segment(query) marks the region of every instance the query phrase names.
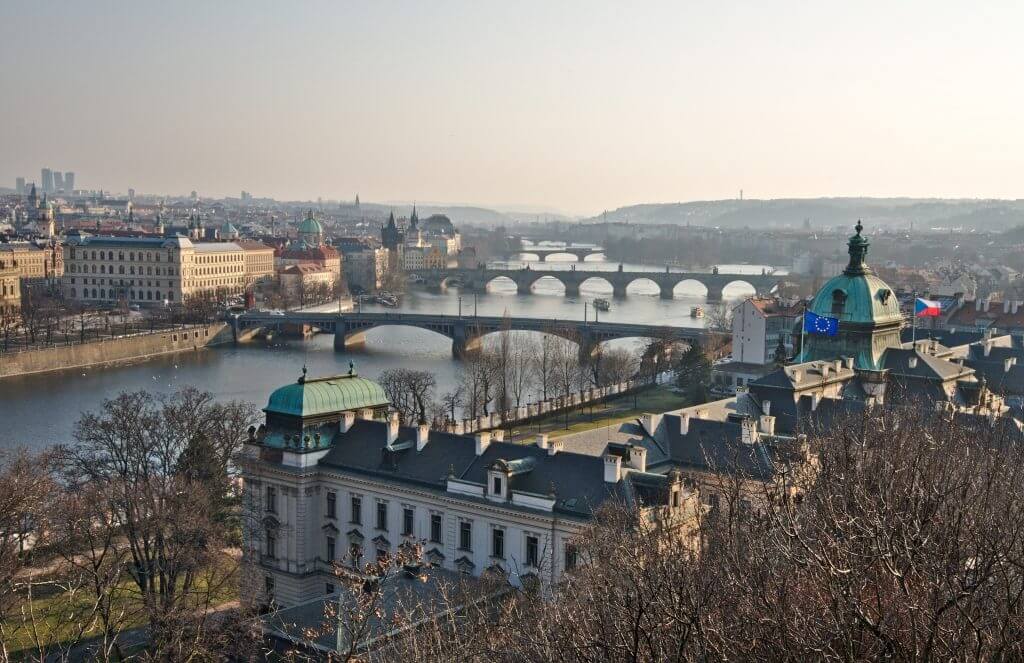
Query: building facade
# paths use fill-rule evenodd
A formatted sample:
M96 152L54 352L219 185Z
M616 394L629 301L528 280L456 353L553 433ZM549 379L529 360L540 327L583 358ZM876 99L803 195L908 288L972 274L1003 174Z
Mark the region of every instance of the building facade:
M577 562L573 541L601 505L614 499L634 506L660 526L676 528L696 546L692 531L700 501L678 473L654 474L646 472L646 449L621 444L599 456L563 452L559 442L540 435L535 445L505 443L500 432L465 436L400 425L396 417L387 417L388 400L380 386L351 372L347 375L299 381L276 390L268 400L265 423L252 433L242 461L248 511L245 554L263 577L259 594L242 598L250 602L271 601L285 608L330 592L333 563L359 568L366 561L391 556L403 545L422 541L425 560L440 568L476 576L488 572L500 574L514 585L555 582Z
M65 296L83 303L99 304L120 302L150 306L182 303L192 296L226 293L240 293L256 276L247 272L247 264L261 265L260 260L247 261L247 249L232 242L195 243L187 238L89 236L83 235L69 239L63 248L66 267L63 282ZM256 253L262 255L265 249L255 249Z

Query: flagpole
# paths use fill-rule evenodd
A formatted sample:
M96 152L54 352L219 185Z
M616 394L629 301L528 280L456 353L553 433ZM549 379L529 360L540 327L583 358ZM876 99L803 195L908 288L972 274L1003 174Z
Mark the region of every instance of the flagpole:
M913 293L913 299L911 312L912 316L912 344L916 344L916 308L917 294L915 290Z
M806 314L807 312L807 303L805 299L803 313L801 317L801 326L800 324L801 332L800 355L797 361L802 360L802 356L806 356L805 349Z

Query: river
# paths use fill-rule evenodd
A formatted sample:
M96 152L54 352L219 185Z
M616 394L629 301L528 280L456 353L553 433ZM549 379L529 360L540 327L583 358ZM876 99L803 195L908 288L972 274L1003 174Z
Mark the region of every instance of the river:
M263 406L272 390L298 377L305 362L313 376L343 373L353 361L357 372L372 379L388 368L404 367L431 371L436 376L439 395L454 386L459 364L451 358L451 340L420 328L386 327L368 331L365 347L344 353L334 352L332 335L321 335L308 340L282 339L269 346L261 342L238 346L222 346L200 352L178 354L126 365L12 378L0 381L0 449L21 446L36 448L71 441L74 425L82 412L99 409L103 400L124 391L144 389L156 392L169 392L189 384L210 392L222 400L244 400ZM516 294L514 283L495 282L486 295L462 294L462 314L499 315L504 314L565 319L584 319L584 304L596 297L611 297L611 287L597 280L583 284L579 298L566 299L562 285L546 278L534 285L534 294ZM600 313L600 320L700 326L704 321L690 318L690 307L704 303L703 291L695 284L680 284L672 300L661 299L654 282L638 282L629 287L626 298L613 300L610 311ZM441 294L410 290L403 299L400 311L458 314L460 293L455 289ZM530 262L532 269L570 270L570 262L555 258L544 263ZM619 266L591 257L577 269L615 270ZM720 265L720 271L759 274L762 266ZM751 295L749 288L737 284L725 292L727 299ZM658 268L626 264L624 270L664 271ZM615 342L634 346L639 342L626 339ZM364 310L389 310L367 305ZM588 308L587 317L593 319L593 310ZM513 269L523 263L509 262Z

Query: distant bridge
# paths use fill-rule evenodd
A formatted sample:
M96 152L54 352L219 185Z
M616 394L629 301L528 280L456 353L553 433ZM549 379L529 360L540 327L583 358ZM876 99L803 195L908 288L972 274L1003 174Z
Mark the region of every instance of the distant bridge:
M581 284L592 279L602 280L611 286L615 297L625 297L628 285L639 280L653 281L659 288L661 299L673 299L676 285L688 281L696 282L705 288L707 300L713 302L722 301L725 287L735 283L748 284L758 294L771 294L778 289L779 279L769 274L752 274L707 272L674 272L667 269L663 272L624 271L620 265L618 271L605 271L574 269L570 270L536 270L526 267L519 269L494 269L481 266L477 269L414 270L410 272L421 278L428 287L443 289L454 280L462 284L463 288L473 291L484 292L488 284L499 278L509 279L516 285L519 293L530 293L534 284L541 279L550 277L564 284L566 296L578 296Z
M583 247L577 246L555 247L540 247L530 246L509 254L509 256L524 255L536 255L540 262L546 262L547 258L553 255L558 255L563 254L575 256L578 261L582 262L588 256L604 254L604 249L600 247Z
M334 335L334 346L337 351L363 344L367 330L383 326L405 326L426 329L452 339L453 356L459 357L478 348L484 335L506 329L550 333L576 342L584 355L590 355L602 341L625 338L674 338L687 341L701 341L712 333L702 329L661 325L609 322L587 322L575 320L492 316L464 316L433 314L393 313L329 313L291 312L276 315L264 312L247 312L229 317L237 340L240 332L247 329L309 326Z

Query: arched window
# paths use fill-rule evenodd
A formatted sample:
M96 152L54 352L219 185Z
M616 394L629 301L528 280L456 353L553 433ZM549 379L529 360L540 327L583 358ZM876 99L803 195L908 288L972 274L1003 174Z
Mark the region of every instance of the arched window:
M840 315L844 313L847 295L843 290L836 288L832 293L832 304L831 313L835 315Z
M129 260L132 261L136 260L135 259L135 255L134 252L130 252L129 256Z
M99 254L99 259L101 260L105 259L104 251L100 251Z
M106 297L106 293L105 289L101 289L100 292L100 298L105 299Z

